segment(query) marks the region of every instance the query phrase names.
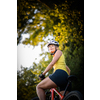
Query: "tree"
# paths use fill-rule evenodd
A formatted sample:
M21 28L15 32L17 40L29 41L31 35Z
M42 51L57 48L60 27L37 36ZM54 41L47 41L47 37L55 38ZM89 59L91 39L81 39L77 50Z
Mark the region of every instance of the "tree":
M28 32L30 35L30 39L26 39L23 43L27 45L28 43L35 46L38 45L39 42L44 42L44 37L47 37L48 35L49 34L54 35L54 36L58 34L56 31L60 32L64 31L66 35L66 38L68 38L68 35L66 34L71 34L73 31L71 30L75 30L74 31L74 36L77 35L75 31L79 31L77 33L82 34L81 39L83 35L83 28L82 24L83 22L79 20L81 16L80 16L81 11L73 10L68 10L71 8L68 5L68 1L64 0L62 0L66 2L61 4L56 5L54 1L53 5L54 3L53 9L50 8L50 4L49 7L45 4L38 0L26 1L22 2L19 0L18 1L18 15L17 19L18 19L17 25L18 33L18 43L20 42L21 38L21 34L24 34ZM58 28L60 29L63 28L62 30L55 30ZM23 2L24 4L22 7ZM77 30L81 29L80 30L80 31ZM32 40L35 39L34 41ZM72 25L72 29L71 27ZM60 3L60 0L59 1Z
M31 73L31 69L26 68L22 67L21 66L21 71L17 71L17 99L20 100L26 100L30 99L30 100L34 97L36 96L36 85L38 82L35 75Z

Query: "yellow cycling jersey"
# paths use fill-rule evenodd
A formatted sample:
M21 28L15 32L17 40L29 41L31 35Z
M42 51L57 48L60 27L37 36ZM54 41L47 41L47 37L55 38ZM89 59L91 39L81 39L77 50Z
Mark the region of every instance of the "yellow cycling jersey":
M69 76L68 70L67 72L66 65L64 55L62 54L58 60L54 65L53 68L54 68L54 72L58 69L60 69L66 71Z

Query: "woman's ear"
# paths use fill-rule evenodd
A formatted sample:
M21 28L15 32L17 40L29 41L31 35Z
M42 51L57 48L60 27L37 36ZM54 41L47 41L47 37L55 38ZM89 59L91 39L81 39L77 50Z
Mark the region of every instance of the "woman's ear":
M57 45L56 47L57 51L59 48Z

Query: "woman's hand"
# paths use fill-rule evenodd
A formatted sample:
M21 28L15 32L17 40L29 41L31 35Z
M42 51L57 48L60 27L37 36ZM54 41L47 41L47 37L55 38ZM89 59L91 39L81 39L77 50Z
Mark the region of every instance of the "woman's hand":
M45 75L41 74L39 76L40 81L41 79L42 81L45 77Z

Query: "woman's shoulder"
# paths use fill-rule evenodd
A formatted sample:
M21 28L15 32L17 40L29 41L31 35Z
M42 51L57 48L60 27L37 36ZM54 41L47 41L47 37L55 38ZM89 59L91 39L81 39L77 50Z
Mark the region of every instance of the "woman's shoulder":
M57 50L58 51L55 53L60 54L62 55L62 51L61 50Z
M58 49L57 52L61 52L62 54L62 51Z

